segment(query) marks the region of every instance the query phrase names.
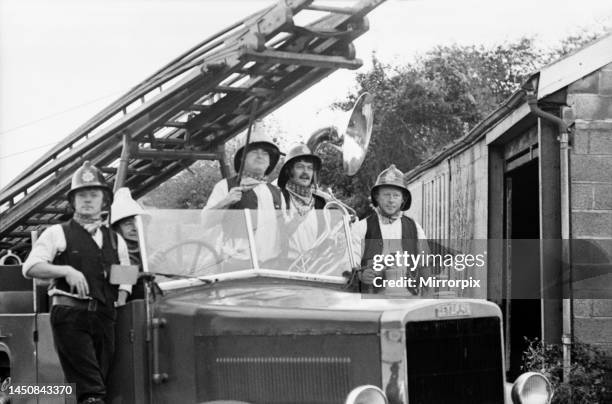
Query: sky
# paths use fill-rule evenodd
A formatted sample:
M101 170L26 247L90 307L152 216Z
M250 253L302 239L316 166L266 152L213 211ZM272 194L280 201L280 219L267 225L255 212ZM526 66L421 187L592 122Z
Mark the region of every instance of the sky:
M0 187L5 186L12 178L100 110L187 49L231 24L275 2L255 0L22 0L0 0ZM552 46L562 38L586 28L612 27L612 0L555 1L545 0L516 0L510 1L486 0L388 0L369 14L370 31L355 41L358 57L365 61L360 71L338 71L273 113L269 119L293 140L297 141L331 120L330 104L345 97L355 86L354 75L369 68L372 51L384 62L395 64L405 63L436 45L457 43L464 45L475 44L489 46L528 35L537 37L541 46ZM358 0L318 1L314 3L347 5Z

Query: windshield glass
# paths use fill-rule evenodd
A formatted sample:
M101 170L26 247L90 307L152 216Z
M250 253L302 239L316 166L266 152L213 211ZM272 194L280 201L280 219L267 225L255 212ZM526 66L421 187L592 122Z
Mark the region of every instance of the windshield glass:
M347 242L344 231L341 211L335 210L312 210L304 215L291 215L279 210L256 210L248 212L241 210L150 210L143 221L143 240L149 271L179 277L183 276L198 277L259 268L340 277L344 271L350 271Z

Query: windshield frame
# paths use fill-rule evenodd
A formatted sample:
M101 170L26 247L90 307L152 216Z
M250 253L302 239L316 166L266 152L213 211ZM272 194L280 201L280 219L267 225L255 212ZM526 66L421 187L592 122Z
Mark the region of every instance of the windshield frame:
M255 237L251 215L251 210L243 208L242 213L244 217L251 259L251 268L231 270L225 273L221 273L201 275L174 275L177 279L163 279L158 283L163 290L171 290L220 282L228 280L243 279L258 277L269 277L281 279L306 281L340 285L346 284L347 280L345 276L292 271L262 267L257 256L257 249L255 245ZM138 228L139 244L142 260L143 272L156 274L151 269L147 252L147 244L145 238L145 226L141 216L137 216L136 224ZM345 233L343 239L348 252L352 240L346 238ZM164 209L164 211L195 211L191 209ZM147 210L147 216L154 216L156 210ZM329 216L328 208L319 213ZM347 271L349 262L347 261Z
M293 272L271 269L259 269L251 269L239 270L223 274L199 276L189 279L181 279L164 281L159 283L160 288L165 291L180 289L197 286L212 284L225 281L263 277L279 279L305 281L341 285L347 284L347 279L341 276L336 276Z

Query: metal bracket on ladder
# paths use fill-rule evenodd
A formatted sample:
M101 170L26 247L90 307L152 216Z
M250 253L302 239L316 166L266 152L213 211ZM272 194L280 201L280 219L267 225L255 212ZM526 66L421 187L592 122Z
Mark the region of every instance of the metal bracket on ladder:
M331 68L335 69L339 68L356 69L362 66L363 62L359 59L351 60L343 57L337 56L318 55L310 54L287 52L268 50L258 52L246 51L244 57L246 60L266 63L276 63L281 64L307 66L321 68Z

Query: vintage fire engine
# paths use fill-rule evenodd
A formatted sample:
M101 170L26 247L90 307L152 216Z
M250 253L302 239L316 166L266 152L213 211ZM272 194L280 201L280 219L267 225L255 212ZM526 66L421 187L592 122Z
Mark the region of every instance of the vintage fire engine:
M312 248L296 255L280 248L274 263L261 257L262 235L258 235L251 212L234 210L209 212L223 219L210 225L199 210L153 210L139 227L148 299L132 301L120 309L117 331L117 356L111 373L109 403L510 403L504 372L501 312L495 304L482 300L424 298L420 296L363 295L347 289L347 275L353 266L347 208L334 199L320 212L325 228ZM384 0L364 0L336 7L314 4L312 0L282 0L208 39L170 63L87 122L11 182L0 194L2 254L17 254L0 266L0 381L3 385L61 383L64 377L53 347L45 285L22 278L19 261L30 250L32 233L69 218L65 197L71 174L85 159L100 167L117 189L127 185L138 198L199 160L218 160L224 178L230 173L224 158L224 144L250 125L339 68L358 69L352 40L368 30L366 15ZM549 403L552 393L547 379L531 372L514 382L513 403ZM354 172L356 160L363 160L369 131L348 131L343 142L358 155L345 155L346 165ZM12 402L72 402L70 398L23 396ZM310 23L297 27L293 17L306 9L318 15ZM0 403L9 400L6 390L0 393Z

